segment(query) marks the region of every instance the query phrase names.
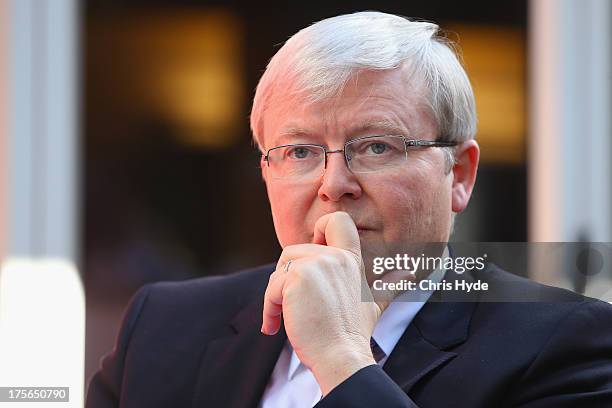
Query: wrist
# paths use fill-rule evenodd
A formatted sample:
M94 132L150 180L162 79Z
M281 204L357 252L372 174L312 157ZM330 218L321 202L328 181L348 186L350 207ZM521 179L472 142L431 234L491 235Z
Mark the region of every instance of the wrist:
M363 368L376 363L368 346L364 347L354 348L331 349L323 356L311 370L321 390L324 397L334 388Z

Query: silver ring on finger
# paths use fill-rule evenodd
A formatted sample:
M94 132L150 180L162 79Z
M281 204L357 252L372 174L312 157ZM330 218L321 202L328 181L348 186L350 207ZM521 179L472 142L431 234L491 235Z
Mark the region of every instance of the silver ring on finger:
M284 265L283 270L285 273L288 272L290 266L293 261L294 260L290 260Z

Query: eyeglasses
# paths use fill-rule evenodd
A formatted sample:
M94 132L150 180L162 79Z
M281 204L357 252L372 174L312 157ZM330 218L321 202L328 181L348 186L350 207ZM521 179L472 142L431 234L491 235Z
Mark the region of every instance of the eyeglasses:
M275 179L300 180L313 179L321 176L327 165L327 155L334 153L344 153L345 161L349 169L354 173L373 173L395 167L408 161L408 148L447 147L457 146L458 142L451 142L420 140L412 140L400 135L384 135L380 136L369 136L353 139L346 142L343 149L335 150L328 150L324 145L310 144L300 144L282 145L269 149L262 159L267 162L271 177Z

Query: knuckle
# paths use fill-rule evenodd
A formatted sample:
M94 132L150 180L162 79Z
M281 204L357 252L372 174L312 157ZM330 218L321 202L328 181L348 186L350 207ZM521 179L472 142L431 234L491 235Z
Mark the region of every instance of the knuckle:
M352 252L348 251L343 251L343 262L346 267L357 265L360 265L362 262L361 258L356 254Z
M302 282L309 279L312 275L312 270L313 268L312 261L308 259L301 259L293 262L289 271L289 275L291 282L295 283L298 282Z
M292 275L294 279L303 279L306 275L308 267L307 263L294 261L291 266L290 270L289 271L291 275Z
M325 269L329 269L334 270L342 266L342 262L336 254L325 254L320 256L318 260L321 267Z
M299 281L292 280L292 281L287 283L282 289L282 298L290 300L295 297L298 290L299 292Z
M281 259L283 259L291 256L292 253L295 253L300 251L305 244L292 244L284 247L281 255Z
M317 257L317 261L319 265L325 268L329 268L334 269L341 265L341 261L338 255L338 251L330 251L321 254Z

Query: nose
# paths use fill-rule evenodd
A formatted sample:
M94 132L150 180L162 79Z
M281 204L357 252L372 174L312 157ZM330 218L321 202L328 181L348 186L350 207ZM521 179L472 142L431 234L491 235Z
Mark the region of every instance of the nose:
M322 178L322 182L318 192L318 196L325 201L337 202L344 198L357 199L361 197L362 189L360 184L354 173L349 170L346 164L342 150L328 152L326 167Z

